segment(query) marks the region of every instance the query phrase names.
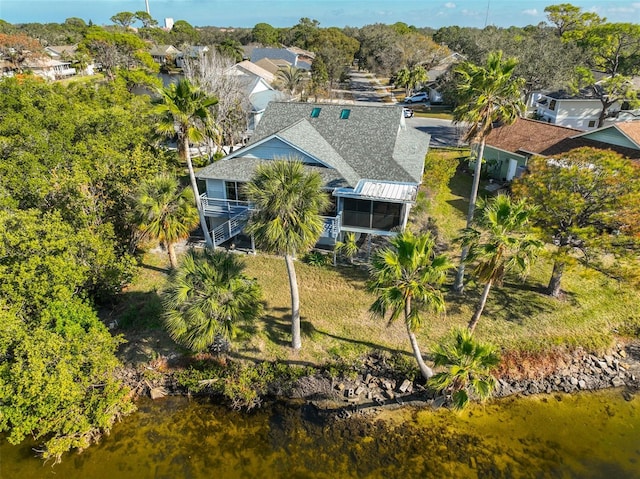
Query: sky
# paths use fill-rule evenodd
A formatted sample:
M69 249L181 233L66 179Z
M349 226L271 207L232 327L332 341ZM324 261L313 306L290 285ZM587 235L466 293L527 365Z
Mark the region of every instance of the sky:
M640 0L543 0L331 0L148 0L151 16L163 25L164 19L185 20L193 26L251 27L260 22L268 23L275 27L288 27L297 24L300 18L305 17L318 20L321 27L361 26L374 23L392 24L399 21L418 27L431 27L435 28L454 25L476 27L483 27L488 24L500 27L534 25L545 20L544 8L549 5L569 2L587 11L593 11L613 22L627 22L640 23ZM73 16L99 25L110 24L110 17L119 12L126 11L133 12L146 10L144 0L0 0L0 18L10 23L60 23Z

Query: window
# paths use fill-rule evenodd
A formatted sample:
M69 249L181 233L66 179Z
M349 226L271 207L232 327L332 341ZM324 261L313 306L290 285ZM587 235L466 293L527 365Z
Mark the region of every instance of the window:
M553 111L555 111L556 104L556 100L551 100L550 104L549 105L549 109Z
M227 200L234 201L246 201L246 196L244 192L243 183L241 182L227 181L225 182L226 192L226 196Z
M348 119L350 114L350 110L348 109L344 109L341 111L340 118L343 119Z
M343 225L362 228L388 231L401 226L402 204L345 198L343 206L343 217L342 221Z
M315 118L319 117L321 110L321 108L319 107L314 107L311 113L311 118Z
M591 128L595 127L596 125L596 121L594 120L592 120L588 122L588 127Z
M401 215L402 205L397 203L378 202L374 201L372 206L373 211L371 225L373 229L389 231L401 225Z
M343 224L347 226L366 228L370 228L370 223L371 201L362 200L347 198L345 198L343 208Z

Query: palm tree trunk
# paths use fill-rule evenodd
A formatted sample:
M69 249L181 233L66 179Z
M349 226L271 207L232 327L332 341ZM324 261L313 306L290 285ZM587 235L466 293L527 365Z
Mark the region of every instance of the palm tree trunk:
M167 243L167 248L169 256L171 268L176 269L178 265L177 260L174 243Z
M185 135L182 141L182 146L185 158L188 168L191 185L194 193L196 205L199 214L201 227L203 231L206 246L215 248L215 244L214 244L210 234L201 201L193 167L190 155L188 140Z
M480 144L480 148L478 153L474 170L474 175L472 189L469 202L469 206L466 225L467 228L471 227L473 220L477 198L479 184L481 172L482 158L484 153L485 139L483 138ZM464 291L464 282L465 262L468 252L468 247L463 247L461 254L460 262L453 288L455 292L462 294Z
M487 298L489 293L492 286L492 280L489 280L485 285L482 295L480 299L480 302L472 318L468 325L468 330L473 333L483 311L486 304Z
M405 322L408 334L414 355L419 367L421 374L424 379L428 379L434 375L433 370L427 366L422 357L420 349L418 344L417 339L414 333L411 329L408 319L410 313L411 307L411 302L408 298L405 308Z
M566 264L563 262L556 260L554 264L551 278L547 288L547 293L551 296L556 298L559 297L561 289L561 281Z
M292 311L291 315L292 327L292 348L298 351L301 347L301 332L300 321L299 300L299 296L296 273L295 270L293 256L289 254L285 254L285 260L290 284L291 302L291 307Z

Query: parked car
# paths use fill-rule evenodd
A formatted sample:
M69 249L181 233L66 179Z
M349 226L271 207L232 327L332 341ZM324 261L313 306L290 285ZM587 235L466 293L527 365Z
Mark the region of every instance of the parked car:
M426 92L419 92L409 97L406 97L404 101L408 104L422 102L427 103L429 100L429 94Z
M403 112L404 118L409 118L413 117L414 113L415 112L411 109L407 108L403 108Z

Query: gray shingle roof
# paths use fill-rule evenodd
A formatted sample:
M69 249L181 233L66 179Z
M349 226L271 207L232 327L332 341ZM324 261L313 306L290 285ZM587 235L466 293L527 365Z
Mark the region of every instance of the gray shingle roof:
M223 178L220 163L227 162L234 164L255 145L263 140L275 136L297 147L337 171L349 186L354 187L360 179L400 182L421 183L425 155L429 144L430 136L414 128L405 126L401 106L391 105L352 105L281 102L270 102L250 141L246 146L230 155L233 159L216 162L200 171L198 178ZM318 118L311 118L313 108L321 108ZM341 119L341 111L350 110L348 119Z

